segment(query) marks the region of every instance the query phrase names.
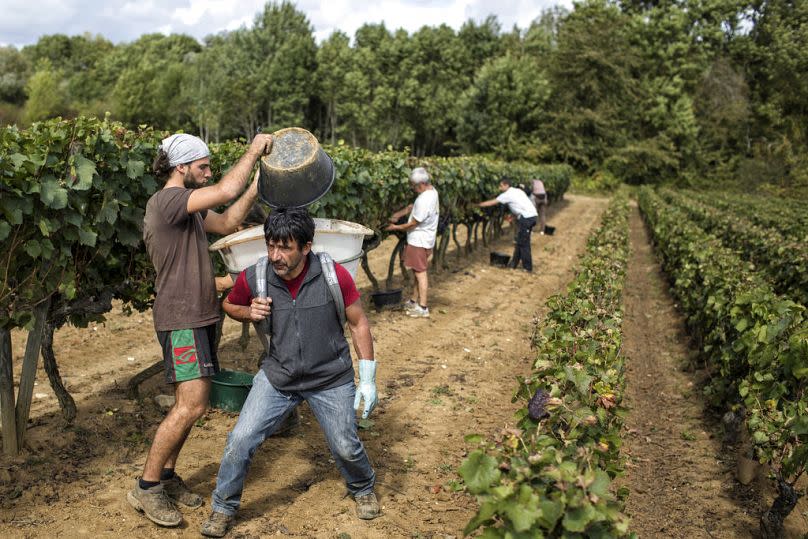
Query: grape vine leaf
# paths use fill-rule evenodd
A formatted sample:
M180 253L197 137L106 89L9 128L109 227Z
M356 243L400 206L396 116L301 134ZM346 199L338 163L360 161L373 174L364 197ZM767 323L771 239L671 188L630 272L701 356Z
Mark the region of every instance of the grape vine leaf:
M145 167L145 163L141 161L131 159L127 161L126 170L127 177L133 180L139 179L144 173Z
M471 453L467 459L459 469L460 474L471 493L476 494L484 492L493 484L499 480L500 472L497 467L497 460L478 450Z
M584 532L589 524L596 517L596 512L591 505L586 505L576 508L569 508L563 519L563 525L566 530L572 532Z
M41 183L40 199L46 206L52 209L62 209L67 206L68 198L67 190L60 186L58 180L54 179L46 179Z
M88 190L92 185L93 177L97 172L95 163L80 154L76 154L73 158L74 162L75 172L77 180L73 187L75 190Z

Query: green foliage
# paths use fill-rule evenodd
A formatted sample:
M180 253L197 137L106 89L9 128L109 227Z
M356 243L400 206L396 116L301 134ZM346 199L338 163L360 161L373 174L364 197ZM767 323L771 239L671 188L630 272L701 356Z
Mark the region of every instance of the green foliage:
M754 210L754 204L750 204L743 212L730 212L710 207L710 199L692 192L681 193L667 190L662 192L663 199L684 211L688 217L710 234L720 239L724 244L740 253L744 259L751 261L760 271L761 276L771 284L774 291L804 305L808 305L808 245L804 240L808 235L808 216L803 212L802 240L784 238L777 229L759 226L744 216ZM799 224L799 219L796 223L790 220L790 225Z
M143 309L149 307L153 298L153 269L142 244L142 220L147 200L159 187L148 169L163 134L147 128L129 132L122 124L104 120L82 118L35 123L28 131L12 127L0 129L0 250L5 270L0 281L0 327L19 327L30 323L33 306L51 296L53 313L69 313L69 323L84 324L103 315L104 310L79 310L76 306L118 297L127 308ZM448 158L415 161L402 152L374 152L342 145L327 148L337 167L337 179L332 190L311 209L318 215L364 223L380 232L390 215L413 199L406 180L413 165L428 166L441 193L442 210L462 221L480 214L473 202L494 195L499 178L507 175L523 183L537 175L544 178L550 197L560 197L567 189L571 172L570 167L497 162L480 157ZM245 153L246 143L235 141L211 145L213 177L219 177Z
M803 243L808 242L808 215L805 211L805 202L801 200L791 200L781 197L756 195L752 195L747 192L741 193L733 193L714 191L707 192L691 192L699 201L750 220L758 226L779 232L789 240Z
M607 171L598 171L591 175L578 174L573 176L571 187L574 192L594 193L611 192L618 188L622 185L622 181L618 177Z
M539 131L541 118L550 92L549 84L536 59L526 55L519 57L508 55L490 60L478 70L473 85L461 96L458 127L458 139L470 153L491 151L510 159L537 159L541 157L532 146L545 137Z
M363 24L352 37L337 31L317 45L309 19L288 0L266 2L248 26L206 37L203 45L188 36L151 34L117 46L98 36L48 35L21 50L0 47L0 124L59 116L111 114L131 129L143 124L196 133L209 142L252 136L260 126L266 131L299 124L335 146L341 141L375 151L400 150L416 156L486 153L503 160L568 162L580 176L604 174L630 184L663 183L697 187L742 185L746 189L808 197L808 138L804 127L808 118L808 88L802 76L808 63L808 11L804 3L782 0L678 0L673 2L587 0L576 3L570 11L557 7L544 12L526 28L503 29L495 17L465 23L458 32L445 25L426 26L412 33L388 30L383 24ZM27 117L20 114L33 66L50 61L53 70L38 73L32 88L47 88L31 95Z
M628 257L628 205L625 194L616 196L603 218L601 226L590 238L577 275L564 296L554 296L547 301L548 315L537 324L533 343L538 351L532 374L520 382L514 401L523 404L516 413L519 428L505 430L494 440L485 442L464 461L459 470L467 490L478 498L479 510L464 530L467 535L482 527L482 537L630 537L627 517L621 513L621 503L610 490L611 479L621 471L619 452L623 409L621 405L624 385L623 358L621 354L622 293ZM549 393L546 418L535 420L528 415L527 402L538 389Z
M651 229L663 267L672 280L672 289L687 317L687 326L701 348L703 358L712 375L705 392L716 406L724 407L735 403L744 405L747 415L747 424L759 460L771 466L777 476L792 483L804 472L808 461L808 431L805 427L808 402L805 359L808 355L808 324L804 306L776 294L748 260L722 245L721 241L692 222L684 210L667 204L649 188L643 188L639 195L640 208Z
M24 121L28 123L64 114L67 112L67 106L62 85L60 72L54 69L50 61L44 60L37 67L36 71L27 82L25 90L28 97L24 110L23 117Z
M115 73L116 79L111 89L112 111L116 117L130 125L146 124L164 128L173 126L182 127L188 124L187 104L181 91L182 86L190 82L189 65L194 53L198 53L202 48L194 38L182 35L147 34L130 44L116 50L114 54L117 58L108 58L107 70L115 64L121 64L121 70Z
M440 195L441 215L451 215L454 222L465 222L483 215L475 203L494 197L498 192L498 182L503 177L508 176L517 184L526 184L536 176L543 179L551 201L560 198L569 187L572 169L565 165L536 165L520 162L504 162L477 156L416 158L407 156L405 152L372 152L365 149L340 144L323 148L332 156L336 169L336 179L332 190L308 209L314 214L323 217L333 217L361 223L373 229L383 238L388 235L383 230L391 214L412 202L413 196L408 184L408 177L413 167L422 166L428 170ZM246 144L238 142L211 145L214 175L231 167L246 149Z
M111 296L137 306L146 306L151 298L150 265L141 246L141 226L146 200L158 188L153 178L144 174L145 166L153 157L158 137L150 131L129 132L119 124L91 119L80 119L73 121L54 121L34 124L29 130L21 131L13 127L0 130L0 235L5 271L0 287L0 326L25 326L30 320L32 307L52 295L52 311L58 311L78 300ZM83 324L89 319L78 316L72 323Z
M632 78L632 72L640 67L639 51L630 46L631 19L606 1L589 1L580 4L565 19L559 30L557 47L554 51L548 72L552 93L550 101L554 104L545 131L557 159L572 164L577 169L591 173L598 168L612 152L626 144L629 130L634 129L640 88Z
M30 74L30 65L26 58L16 49L10 46L0 47L0 102L10 103L20 105L25 101L25 87L27 79ZM14 122L4 122L0 116L0 124Z

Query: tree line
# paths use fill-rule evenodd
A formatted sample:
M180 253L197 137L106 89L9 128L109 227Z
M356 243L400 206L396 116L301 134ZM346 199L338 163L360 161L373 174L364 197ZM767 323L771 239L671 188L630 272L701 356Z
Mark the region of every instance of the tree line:
M132 127L143 124L195 133L212 142L252 135L259 126L267 131L292 125L304 126L328 143L340 141L371 149L407 149L416 156L485 153L499 158L568 163L595 185L672 181L689 185L733 181L751 191L761 184L808 189L808 17L808 3L789 0L584 0L571 10L549 9L525 28L504 29L495 17L465 23L458 31L444 25L408 32L365 23L351 37L337 30L318 45L309 19L290 2L268 2L250 26L206 37L202 42L185 35L147 34L130 43L114 44L100 36L46 35L30 46L0 48L0 124L26 124L49 117L106 114Z

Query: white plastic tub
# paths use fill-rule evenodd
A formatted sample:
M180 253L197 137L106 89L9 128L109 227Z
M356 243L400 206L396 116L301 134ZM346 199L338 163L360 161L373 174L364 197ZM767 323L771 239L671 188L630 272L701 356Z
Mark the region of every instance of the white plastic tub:
M356 223L333 219L315 218L315 233L311 250L317 253L323 251L328 252L334 260L339 262L346 261L361 253L364 236L371 236L374 232L366 227Z
M316 253L324 251L329 253L333 259L345 267L355 279L361 259L363 238L373 234L372 230L359 224L340 220L315 218L315 233L311 250ZM210 251L217 251L222 257L228 273L239 273L267 254L263 231L263 227L259 225L227 236L210 245Z
M349 259L341 261L337 261L341 265L349 272L354 280L356 280L356 276L360 265L362 256L364 255L364 251L360 250L360 253Z

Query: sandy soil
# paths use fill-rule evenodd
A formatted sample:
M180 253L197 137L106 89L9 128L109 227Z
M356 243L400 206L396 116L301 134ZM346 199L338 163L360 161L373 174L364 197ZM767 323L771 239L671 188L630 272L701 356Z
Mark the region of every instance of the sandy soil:
M231 537L293 536L302 537L458 537L475 510L474 500L445 488L467 452L463 437L470 433L491 434L513 423L511 398L516 376L530 369L529 334L533 317L548 296L560 291L572 277L577 258L607 203L604 199L570 196L551 211L550 222L558 228L555 236L533 235L535 275L488 266L488 249L480 244L471 257L448 256L451 268L431 277L430 320L408 318L400 311L369 311L378 356L380 404L372 416L374 427L360 432L379 476L377 490L385 515L371 523L358 520L316 422L304 404L303 423L291 437L269 439L257 452L244 493L243 506ZM38 376L27 451L14 461L0 461L0 534L5 537L196 536L209 508L184 511L186 523L174 530L159 529L129 507L124 498L141 469L150 439L162 415L151 396L170 392L159 374L143 385L141 401L126 400L123 389L131 376L160 357L148 312L128 317L112 313L107 322L87 329L63 328L56 337L56 352L66 384L78 402L79 414L74 426L64 428L44 372ZM207 497L212 490L226 435L236 421L236 415L213 410L193 429L177 467L189 485ZM242 325L227 321L220 355L223 367L254 371L259 345L254 337L243 352L238 343ZM384 276L391 242L374 251L369 260L377 277ZM509 229L493 248L511 252ZM14 351L22 354L22 335L14 334ZM361 272L357 283L367 292L369 283Z
M528 373L533 353L529 348L530 323L548 296L560 292L573 276L576 261L607 203L606 199L571 196L551 209L549 222L558 228L554 237L533 235L535 275L488 266L489 250L511 252L510 229L491 249L479 245L471 257L448 256L451 268L431 276L430 319L410 319L399 311L376 312L368 307L369 282L361 272L358 280L372 325L379 366L380 405L371 417L374 426L360 433L376 469L384 516L371 522L358 521L316 422L305 404L302 408L303 423L290 437L270 438L257 452L244 493L243 508L229 537L394 538L458 538L476 508L474 500L447 488L468 449L462 438L471 433L490 435L513 423L511 398L517 375ZM79 404L76 424L65 427L44 373L39 372L25 452L19 458L0 460L0 537L196 537L210 506L184 512L186 522L177 529L159 529L129 507L124 497L142 468L151 437L163 414L152 397L171 391L158 374L143 385L140 400L127 400L124 389L130 377L160 358L149 312L127 317L116 311L103 323L85 329L63 328L56 337L56 353L65 383ZM757 527L757 516L770 495L763 482L743 488L732 477L733 460L720 445L720 429L705 416L697 388L698 376L680 370L688 352L680 318L666 292L637 214L632 219L633 256L626 293L625 347L629 356L628 403L632 408L626 428L627 477L623 481L632 491L627 508L641 537L749 537ZM191 433L177 468L191 487L209 499L228 430L235 424L236 415L212 409ZM242 325L227 320L220 352L222 367L255 371L259 344L253 337L244 351L238 343ZM371 254L370 263L377 277L384 277L393 242L386 242ZM13 334L16 357L24 350L23 334ZM789 520L801 530L803 502Z

